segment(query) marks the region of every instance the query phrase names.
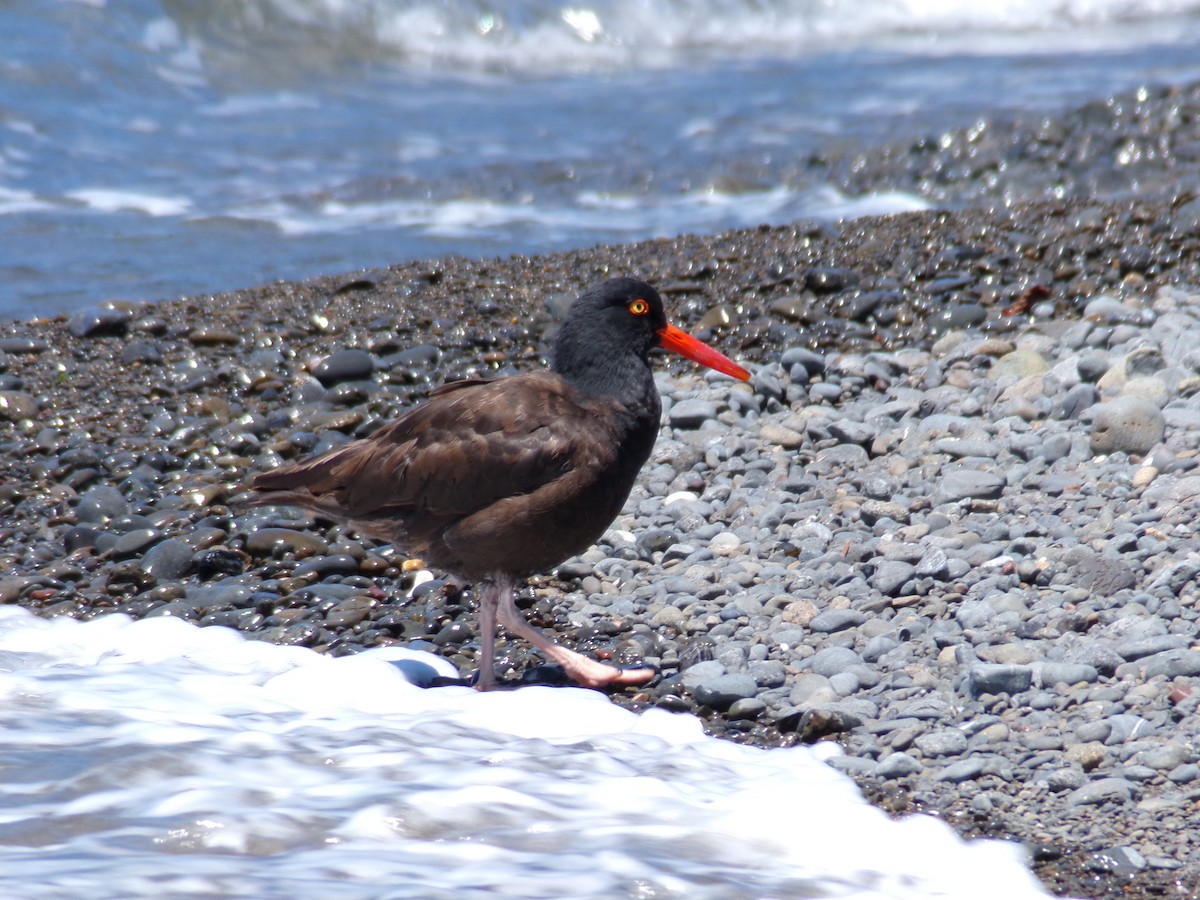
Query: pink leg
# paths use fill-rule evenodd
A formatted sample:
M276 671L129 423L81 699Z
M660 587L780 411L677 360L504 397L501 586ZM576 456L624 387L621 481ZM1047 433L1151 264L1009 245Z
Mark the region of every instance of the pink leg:
M478 676L475 689L482 691L494 689L497 682L495 672L495 654L497 605L500 589L497 585L487 583L483 587L480 597L479 606L480 632L480 652Z
M653 678L655 673L652 668L624 670L591 659L557 644L527 622L516 606L512 582L502 582L497 585L498 605L495 611L506 629L537 647L540 651L563 668L570 679L583 686L593 688L635 685L641 684Z

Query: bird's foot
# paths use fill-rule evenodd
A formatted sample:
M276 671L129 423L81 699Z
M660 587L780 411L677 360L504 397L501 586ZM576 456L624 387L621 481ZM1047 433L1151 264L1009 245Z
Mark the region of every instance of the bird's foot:
M533 685L560 687L579 686L596 689L614 689L645 684L660 674L657 668L646 664L616 667L584 658L589 665L584 672L573 666L571 671L558 663L547 663L525 670L518 681L501 681L494 675L487 679L478 670L466 680L446 683L469 684L479 692Z
M494 690L501 686L494 672L490 670L486 672L481 669L474 672L467 678L467 682L476 690L482 692Z
M596 689L617 688L641 685L652 680L658 673L656 667L644 665L616 667L576 654L574 659L558 660L567 677L580 686Z

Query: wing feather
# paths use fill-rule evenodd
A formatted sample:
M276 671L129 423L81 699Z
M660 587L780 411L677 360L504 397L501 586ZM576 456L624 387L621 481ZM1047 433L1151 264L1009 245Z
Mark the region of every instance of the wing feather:
M251 483L253 504L283 503L297 505L337 520L353 522L366 532L416 550L428 548L446 528L512 498L533 494L567 478L580 468L602 472L618 451L611 416L598 415L556 374L541 372L490 382L459 382L440 388L432 398L370 436L320 456L258 475Z

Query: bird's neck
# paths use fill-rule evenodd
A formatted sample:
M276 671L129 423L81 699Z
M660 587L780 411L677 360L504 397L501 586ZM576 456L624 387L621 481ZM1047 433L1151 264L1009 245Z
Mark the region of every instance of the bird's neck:
M637 354L628 351L602 355L588 354L573 355L560 352L555 359L554 370L584 397L616 399L621 405L633 409L656 410L660 408L652 370L648 361Z

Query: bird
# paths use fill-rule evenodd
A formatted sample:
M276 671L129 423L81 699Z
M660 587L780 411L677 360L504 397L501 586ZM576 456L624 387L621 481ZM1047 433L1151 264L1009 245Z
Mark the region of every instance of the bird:
M495 667L497 624L537 648L577 684L591 688L617 688L651 681L656 671L648 667L624 669L597 661L560 645L526 621L515 602L517 583L531 575L546 572L595 544L622 509L659 433L662 408L650 361L650 351L659 346L744 382L751 374L718 351L667 322L662 299L652 285L628 276L591 284L572 304L556 335L550 368L492 380L468 379L434 388L428 399L366 437L319 455L257 474L249 481L249 505L291 505L352 528L422 559L428 566L477 584L480 651L476 689L489 690L499 685Z

